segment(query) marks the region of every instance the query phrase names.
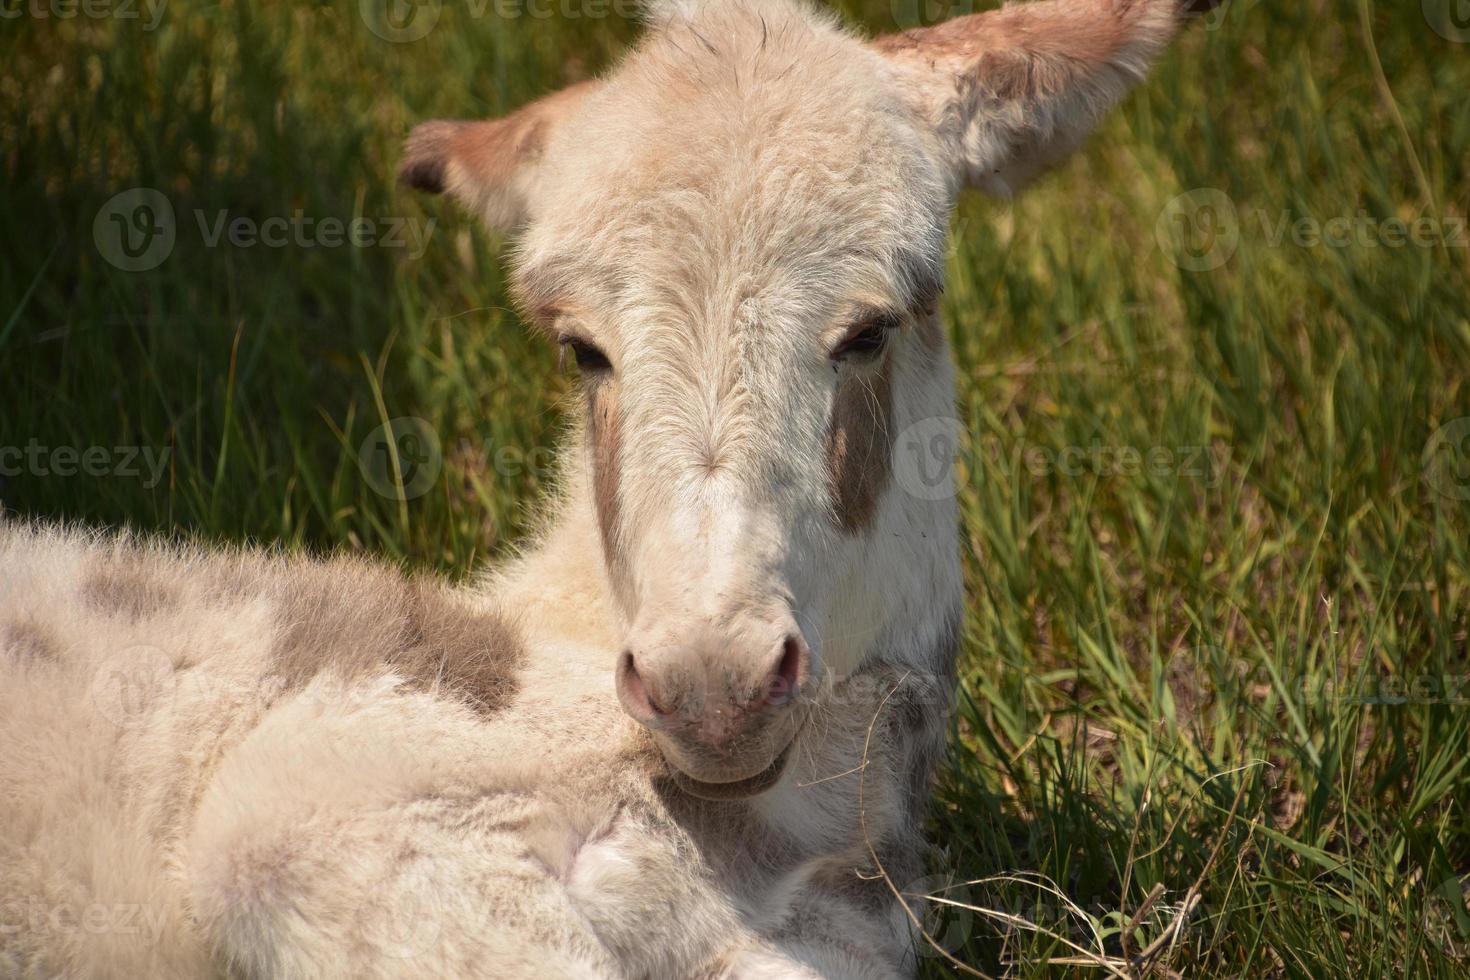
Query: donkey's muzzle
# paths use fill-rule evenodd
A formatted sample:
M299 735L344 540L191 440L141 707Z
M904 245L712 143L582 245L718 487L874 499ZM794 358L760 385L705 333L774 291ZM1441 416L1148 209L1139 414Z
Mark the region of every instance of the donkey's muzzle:
M810 651L798 631L791 629L765 654L754 658L716 644L676 645L644 653L628 649L619 658L616 682L621 705L632 718L650 730L681 786L697 795L722 798L753 795L774 785L784 767L785 755L801 722L800 693L810 674Z

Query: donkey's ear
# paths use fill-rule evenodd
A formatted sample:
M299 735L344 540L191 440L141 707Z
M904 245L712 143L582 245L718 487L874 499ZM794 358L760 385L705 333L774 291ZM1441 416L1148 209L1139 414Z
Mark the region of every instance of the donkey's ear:
M923 111L928 114L951 161L957 183L1004 195L1012 193L1074 150L1108 110L1142 77L1188 16L1214 7L1221 0L1045 0L1014 5L876 39L872 45L895 65Z
M583 81L539 99L502 118L479 121L437 120L417 125L406 141L398 175L400 183L430 193L447 193L472 212L482 217L493 229L512 230L528 218L528 206L542 176L544 151L555 128L571 115L596 83Z

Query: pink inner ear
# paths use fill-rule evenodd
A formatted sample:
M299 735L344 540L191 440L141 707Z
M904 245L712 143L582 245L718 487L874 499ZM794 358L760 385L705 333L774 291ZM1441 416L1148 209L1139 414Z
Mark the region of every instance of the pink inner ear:
M959 186L975 186L1006 197L1075 151L1100 118L1142 78L1190 13L1209 8L1217 0L1033 0L878 39L872 43L877 52L904 68L911 91L920 99L946 145Z
M436 120L415 127L405 145L404 157L399 170L399 180L409 186L432 193L459 192L486 193L497 185L508 184L518 167L539 157L542 136L546 123L533 111L540 103L535 103L501 119L478 121ZM467 181L471 187L450 187L451 179ZM451 178L451 163L458 172Z
M570 116L596 82L580 82L537 100L504 117L484 121L434 120L415 127L405 144L398 180L404 185L430 193L448 193L466 207L481 214L492 226L511 227L525 219L525 192L532 184L537 166L554 129Z
M1056 59L1064 64L1055 65L1051 74L1079 73L1104 65L1129 43L1165 42L1167 37L1151 37L1181 12L1188 12L1193 4L1215 5L1221 0L1140 0L1131 7L1107 2L1096 4L1061 4L1054 0L1010 5L998 10L964 16L925 28L880 37L872 43L880 52L952 72L983 70L985 65L999 63L1018 66Z
M440 120L422 124L414 128L405 145L403 158L398 169L398 182L414 189L436 194L444 192L447 165L453 141L459 128L470 124L456 121Z

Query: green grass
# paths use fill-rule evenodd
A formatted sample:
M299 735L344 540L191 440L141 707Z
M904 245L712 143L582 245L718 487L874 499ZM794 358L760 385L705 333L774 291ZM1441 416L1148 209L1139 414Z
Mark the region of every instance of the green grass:
M956 220L945 311L952 329L970 441L962 470L970 607L956 735L934 811L934 880L958 904L933 930L962 961L994 976L1096 976L1164 936L1149 966L1116 967L1127 976L1470 976L1470 654L1470 432L1440 428L1470 414L1470 107L1470 49L1431 30L1418 2L1235 3L1188 37L1075 161L1013 205L967 199ZM443 205L394 190L395 145L415 120L496 113L608 65L636 32L626 19L497 19L450 0L426 39L392 45L365 29L356 4L172 3L150 32L138 20L21 17L0 29L0 447L145 447L170 453L159 484L124 474L61 476L29 465L0 485L6 511L235 541L359 549L458 576L521 538L549 479L543 452L560 432L565 380L508 306L498 242ZM421 257L404 248L205 247L193 212L216 215L404 218L438 223ZM177 246L156 270L128 273L109 265L94 242L93 219L113 194L138 185L161 190L176 211ZM402 503L363 476L357 449L386 418L419 417L441 442L444 468L425 495ZM1236 210L1236 248L1218 267L1189 271L1156 229L1172 198L1204 187L1221 191ZM1451 239L1443 244L1297 244L1290 223L1430 217ZM874 31L893 28L887 4L844 3L846 15ZM1187 212L1202 235L1216 214Z

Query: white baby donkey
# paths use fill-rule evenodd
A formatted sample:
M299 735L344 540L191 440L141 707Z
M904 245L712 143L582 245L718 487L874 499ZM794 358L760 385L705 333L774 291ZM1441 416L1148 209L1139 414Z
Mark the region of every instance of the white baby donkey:
M364 563L188 551L33 526L0 528L0 879L0 975L7 977L684 977L896 978L915 972L911 922L897 894L924 871L921 830L933 765L943 746L963 602L953 487L921 479L952 452L953 383L939 305L948 214L965 186L1007 195L1065 156L1144 72L1199 1L1044 0L865 42L806 6L781 0L657 4L645 40L608 76L554 93L498 121L424 123L409 138L401 177L414 188L447 193L496 228L518 233L515 285L526 314L577 360L585 405L547 532L523 557L472 591L408 580Z

